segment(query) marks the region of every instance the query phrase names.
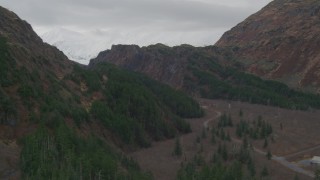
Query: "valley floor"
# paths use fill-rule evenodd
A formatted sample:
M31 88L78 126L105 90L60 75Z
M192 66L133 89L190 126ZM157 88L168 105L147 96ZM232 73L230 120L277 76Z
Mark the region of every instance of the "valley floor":
M193 132L189 134L183 135L180 138L183 151L183 155L179 158L172 155L175 144L175 139L168 140L159 142L155 142L151 148L140 150L131 154L131 155L140 165L145 171L151 171L156 179L161 180L166 180L175 179L178 171L183 164L185 164L197 154L201 154L208 162L217 148L216 145L212 145L209 138L202 140L201 144L197 143L197 138L200 137L204 129L212 127L218 120L222 113L230 114L235 124L239 122L239 111L243 112L242 118L249 121L255 119L259 116L272 125L274 142L269 142L268 150L272 151L273 157L273 161L268 160L264 154L267 150L263 148L264 141L251 141L256 150L253 152L253 158L258 169L262 169L264 166L268 167L270 179L293 179L296 175L301 179L312 179L314 167L304 167L295 162L305 159L311 158L317 154L320 150L320 142L319 135L320 121L318 118L320 114L319 110L302 111L290 110L267 106L238 102L215 100L200 99L198 100L206 112L205 117L197 119L188 119L191 125ZM230 128L229 130L233 144L240 144L235 132L235 128Z

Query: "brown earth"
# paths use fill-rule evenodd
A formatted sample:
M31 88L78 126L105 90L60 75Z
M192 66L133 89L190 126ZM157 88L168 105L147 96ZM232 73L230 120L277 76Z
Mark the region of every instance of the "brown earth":
M243 58L242 63L246 65L246 70L261 76L277 80L284 82L292 87L301 88L315 92L319 91L320 85L320 73L319 69L320 65L320 12L320 2L317 0L275 0L258 12L252 15L224 34L220 40L215 45L219 47L231 47L236 55Z
M94 59L90 60L89 67L93 67L101 63L111 63L126 69L142 73L156 80L169 85L176 89L180 89L185 88L186 84L185 83L186 77L193 77L190 68L195 62L199 63L205 60L211 60L221 64L222 65L228 65L233 62L232 57L227 55L232 51L212 46L204 47L194 47L190 45L183 45L171 47L161 44L157 44L144 47L140 47L136 45L113 45L110 50L103 51ZM204 65L203 69L207 69L207 65Z
M284 156L292 154L308 148L320 145L320 139L314 137L319 136L320 121L319 120L320 111L318 110L305 111L291 110L283 109L269 106L257 105L247 103L237 102L230 102L231 106L231 109L228 109L228 102L224 101L216 101L216 104L221 108L220 110L231 114L235 122L239 121L239 110L241 109L244 114L243 119L251 121L258 118L258 116L262 116L262 119L266 121L272 125L274 133L273 134L275 141L274 143L270 143L271 145L271 151L275 154L279 156ZM263 141L258 142L254 142L254 145L258 147L263 147ZM283 126L283 129L281 131L280 122Z
M231 115L235 125L240 120L239 113L240 109L244 112L243 118L250 121L260 116L271 124L273 128L275 143L270 142L267 149L263 149L263 141L253 141L254 146L264 151L271 150L272 154L279 156L283 156L298 152L313 146L320 144L320 140L313 137L318 137L320 122L318 119L320 111L305 112L299 111L295 111L266 106L249 104L240 102L230 102L218 100L211 100L199 99L200 103L206 110L206 117L198 119L189 119L193 132L189 134L180 137L183 150L182 158L178 158L172 155L175 143L175 139L154 143L151 148L140 150L130 154L140 165L144 170L153 172L155 179L163 180L175 179L177 172L181 165L192 159L198 152L209 161L218 145L212 145L209 138L202 140L200 144L196 142L197 137L200 137L203 130L205 122L209 120L208 127L215 126L219 114L225 112ZM293 179L296 173L275 161L267 160L265 156L255 152L253 155L258 172L266 165L270 173L270 179ZM230 128L231 137L236 138L234 128ZM311 179L311 178L301 174L296 174L302 179ZM238 143L234 142L227 146L229 147L234 146L231 144ZM283 129L280 128L280 121L283 125ZM203 149L201 152L201 145Z

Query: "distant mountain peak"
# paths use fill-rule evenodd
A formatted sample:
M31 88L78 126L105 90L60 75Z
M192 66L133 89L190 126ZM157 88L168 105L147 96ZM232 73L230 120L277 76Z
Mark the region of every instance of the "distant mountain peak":
M43 41L45 41L63 51L66 55L70 59L79 63L84 64L88 64L90 59L96 57L99 52L108 47L108 46L106 42L108 42L103 40L103 38L99 39L97 39L97 37L71 30L64 28L56 28L51 31L47 32L40 36L45 40Z

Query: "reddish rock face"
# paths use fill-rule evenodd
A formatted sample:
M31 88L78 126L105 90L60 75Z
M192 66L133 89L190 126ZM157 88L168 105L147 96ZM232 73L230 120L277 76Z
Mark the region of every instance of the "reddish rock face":
M91 60L89 66L93 66L98 63L103 62L107 62L115 64L123 67L127 69L135 71L144 73L156 80L163 82L173 87L178 88L182 87L186 62L185 52L183 52L183 47L171 48L161 44L157 44L150 46L141 48L136 45L114 45L111 50L104 51L100 53L96 59Z
M246 60L242 60L246 66L246 70L252 73L269 78L282 81L293 87L300 88L307 90L317 91L320 87L320 1L316 0L275 0L258 12L254 14L223 35L216 45L220 47L232 47L236 55Z

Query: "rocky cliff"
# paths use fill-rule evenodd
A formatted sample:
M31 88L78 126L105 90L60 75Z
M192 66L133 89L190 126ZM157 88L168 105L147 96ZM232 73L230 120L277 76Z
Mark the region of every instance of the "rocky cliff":
M255 14L254 14L224 34L220 40L215 44L220 47L231 47L236 55L242 58L242 62L245 66L247 71L268 78L282 81L293 87L300 88L306 90L310 90L314 92L319 91L320 85L320 2L317 0L274 0L274 1Z
M91 67L100 62L107 62L122 66L122 67L139 72L142 72L157 80L164 82L174 87L178 88L182 86L183 82L183 77L186 64L186 59L181 49L173 49L161 44L141 48L136 45L114 45L111 50L102 51L95 60L91 60L89 65Z

